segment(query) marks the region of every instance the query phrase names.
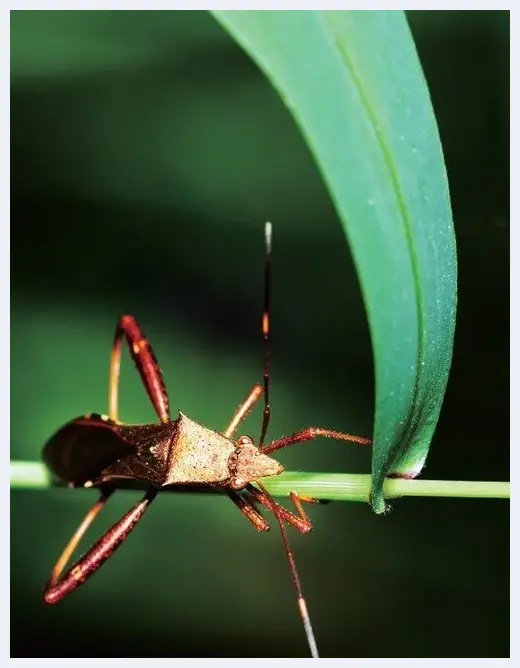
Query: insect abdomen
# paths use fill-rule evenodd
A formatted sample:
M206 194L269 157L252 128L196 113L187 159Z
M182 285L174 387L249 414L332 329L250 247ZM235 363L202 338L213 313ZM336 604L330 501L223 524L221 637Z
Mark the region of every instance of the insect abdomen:
M98 475L102 469L133 451L132 446L122 440L111 428L111 422L103 419L99 416L93 415L86 417L78 418L68 423L55 433L46 444L43 450L43 458L54 477L63 482L80 485Z

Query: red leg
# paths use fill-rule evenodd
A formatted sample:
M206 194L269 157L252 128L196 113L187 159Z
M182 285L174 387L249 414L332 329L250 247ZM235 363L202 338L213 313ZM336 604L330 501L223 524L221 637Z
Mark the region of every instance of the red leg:
M312 527L311 521L303 507L302 502L317 504L323 503L320 500L305 494L300 494L295 491L291 491L290 496L291 500L296 508L299 516L303 521L307 522L310 527Z
M79 558L63 577L60 576L76 546L107 500L109 494L104 494L87 514L85 518L67 545L55 566L44 594L45 601L50 604L55 604L87 580L111 555L114 551L127 537L145 512L157 493L156 489L151 489L140 502L136 504L93 545L86 554Z
M317 427L309 427L293 434L289 436L274 440L269 444L261 448L262 454L268 454L292 444L311 440L320 436L327 437L339 440L344 440L354 442L365 445L371 445L371 440L367 438Z
M294 492L291 493L291 497L298 511L298 516L294 514L275 501L271 496L267 497L264 491L259 490L250 483L246 488L253 496L257 501L270 510L275 508L274 512L287 522L303 533L307 533L312 529L312 525L307 515L301 506L298 495ZM299 501L295 501L292 495L294 495ZM262 490L266 489L262 485ZM308 500L306 498L302 500Z
M166 423L170 420L168 395L160 368L150 345L134 317L126 314L120 318L116 328L110 363L109 394L109 417L117 422L118 416L118 392L122 339L124 335L128 343L131 355L144 383L147 392L161 421Z
M242 497L232 490L226 490L229 497L235 504L246 518L256 527L258 531L267 531L271 528L268 523L255 508Z
M227 438L231 438L240 424L245 418L261 395L263 390L261 385L255 384L250 391L245 399L238 407L231 421L226 429L223 433L221 434Z

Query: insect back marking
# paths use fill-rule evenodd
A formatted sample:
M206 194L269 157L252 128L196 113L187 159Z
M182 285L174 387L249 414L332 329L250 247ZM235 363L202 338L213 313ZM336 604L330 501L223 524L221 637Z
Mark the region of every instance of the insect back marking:
M172 441L169 459L171 463L170 470L165 481L165 485L180 484L187 484L212 485L226 483L230 478L229 461L236 448L235 444L229 439L189 418L183 413L179 411L179 417L177 423L177 437Z

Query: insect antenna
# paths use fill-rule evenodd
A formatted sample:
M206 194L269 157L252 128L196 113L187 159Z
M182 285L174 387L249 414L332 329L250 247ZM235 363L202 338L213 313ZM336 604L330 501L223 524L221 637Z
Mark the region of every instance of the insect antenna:
M272 224L266 221L265 228L265 250L264 273L264 301L262 317L262 330L264 346L263 378L264 396L264 408L262 428L261 434L259 442L259 447L263 446L269 422L271 410L269 393L270 387L270 304L271 282L271 261L272 239Z
M315 637L303 592L293 552L289 542L287 530L279 513L275 503L265 487L260 481L256 480L255 483L266 497L279 525L284 547L288 560L292 579L297 595L299 611L306 635L312 658L319 658L318 650Z

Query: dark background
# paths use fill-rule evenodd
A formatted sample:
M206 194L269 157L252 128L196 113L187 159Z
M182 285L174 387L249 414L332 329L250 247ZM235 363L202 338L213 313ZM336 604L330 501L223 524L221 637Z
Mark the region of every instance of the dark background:
M86 411L106 412L108 357L116 318L125 311L136 314L151 339L167 380L172 407L215 429L222 429L253 382L261 378L260 312L262 295L263 221L274 220L272 438L311 424L370 434L373 410L373 371L369 336L359 288L341 228L317 169L287 110L257 68L206 12L108 12L11 12L11 32L12 458L38 460L44 440L63 422ZM91 491L45 490L11 492L11 656L307 656L307 651L278 531L258 535L226 498L203 495L162 495L125 545L87 584L56 607L44 606L41 592L60 550L95 497ZM337 503L310 509L315 531L306 537L290 532L323 657L504 657L509 655L509 502L501 500L410 499L395 501L392 514L376 517L365 504ZM508 380L509 228L509 17L507 12L413 12L408 15L436 110L448 170L459 253L459 304L454 361L446 399L424 476L432 479L509 480ZM370 454L347 444L319 441L288 449L279 457L289 470L369 472ZM122 419L135 422L154 420L137 375L125 356L122 375ZM107 527L137 499L134 492L116 494L88 538ZM245 425L257 437L262 412L257 408Z

